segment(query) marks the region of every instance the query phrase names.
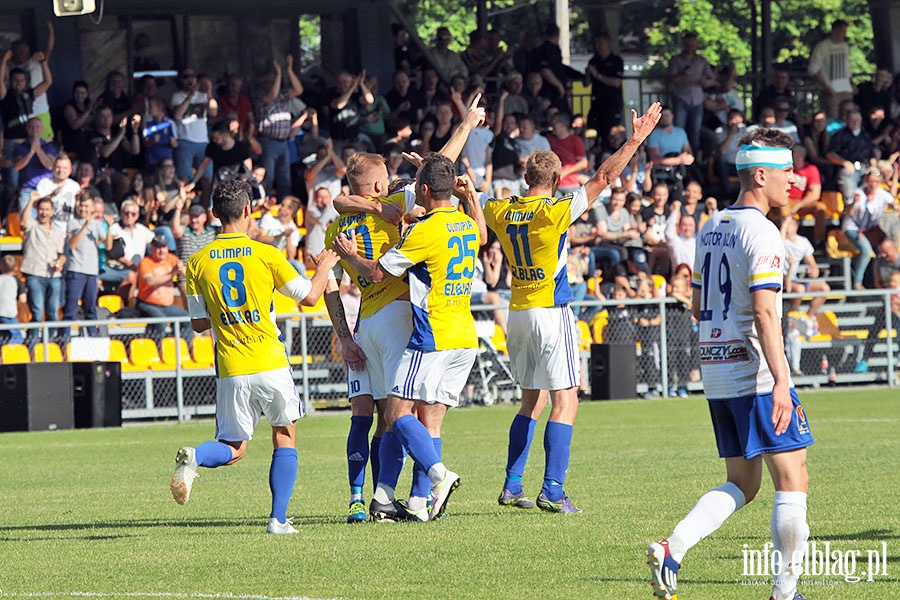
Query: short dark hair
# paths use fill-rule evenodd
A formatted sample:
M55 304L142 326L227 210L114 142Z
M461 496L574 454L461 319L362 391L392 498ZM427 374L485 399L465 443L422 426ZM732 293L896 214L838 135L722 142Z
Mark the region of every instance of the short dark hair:
M18 75L19 74L23 76L27 79L28 75L24 70L18 67L13 67L15 68L10 69L8 73L8 76L10 80L11 80L14 75Z
M775 129L761 127L755 129L750 133L746 135L739 140L739 146L749 145L784 148L789 149L793 148L794 142L790 135Z
M242 214L244 207L250 205L250 187L247 182L239 180L232 180L220 183L213 189L212 196L212 201L213 209L216 215L223 224L229 224L238 220Z
M419 177L422 184L427 185L433 197L438 200L449 199L454 189L456 178L456 173L455 162L444 156L433 152L425 155Z

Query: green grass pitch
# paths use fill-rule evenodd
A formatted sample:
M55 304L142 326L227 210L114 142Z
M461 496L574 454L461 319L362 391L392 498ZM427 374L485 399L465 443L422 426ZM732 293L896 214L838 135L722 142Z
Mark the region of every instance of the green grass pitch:
M509 405L452 410L445 421L444 461L462 476L462 485L450 500L447 519L425 524L345 524L347 489L344 450L349 414L317 413L298 424L299 476L290 509L301 535L265 536L270 499L267 478L271 449L268 427L263 421L243 461L231 467L202 471L188 505L176 506L167 490L177 448L207 440L215 430L212 421L127 427L121 429L2 434L0 442L0 597L179 598L443 598L651 599L643 552L648 543L666 535L703 492L722 483L724 466L717 458L704 399L582 403L576 427L566 490L584 514L555 515L497 507L496 501L503 479L508 425L517 408ZM853 550L862 553L855 563L856 575L867 569L866 551L887 548L887 563L872 582L844 583L844 576L813 576L801 589L809 600L893 598L900 580L900 513L897 509L900 393L885 388L801 393L817 443L810 450L809 521L813 539L843 553L845 570ZM770 591L765 577L744 577L744 547L760 551L768 538L772 488L766 475L758 498L687 555L679 582L680 600L766 599ZM525 479L526 490L533 499L539 490L543 466L542 437L546 413L538 426ZM407 468L398 491L405 497L409 479Z

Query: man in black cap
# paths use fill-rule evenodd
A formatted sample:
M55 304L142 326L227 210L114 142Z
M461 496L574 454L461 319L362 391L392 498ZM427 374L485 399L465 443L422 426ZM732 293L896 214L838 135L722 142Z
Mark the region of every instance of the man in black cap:
M138 290L137 311L143 316L152 318L161 317L187 317L188 313L185 309L175 304L174 285L176 276L185 276L185 264L169 252L167 238L161 234L156 234L151 242L149 255L141 260L137 269ZM166 323L148 324L147 335L158 342L165 335ZM188 320L180 323L181 337L189 343L194 335Z

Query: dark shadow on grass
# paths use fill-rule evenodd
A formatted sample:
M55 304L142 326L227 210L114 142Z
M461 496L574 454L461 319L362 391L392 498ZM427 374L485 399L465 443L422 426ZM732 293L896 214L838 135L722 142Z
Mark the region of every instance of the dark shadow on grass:
M138 528L144 529L150 527L187 527L210 528L251 527L264 527L269 519L264 516L224 518L161 519L131 519L78 523L34 524L35 525L23 524L2 527L4 531L76 531L80 530ZM294 517L294 523L301 525L326 525L337 524L346 525L344 517L332 515L305 515ZM90 536L84 539L95 539ZM102 539L99 535L96 539Z
M64 537L14 537L0 538L1 542L23 542L52 541L57 542L63 539L77 539L87 541L99 541L110 540L131 539L136 536L130 535L88 535L80 536L76 535L63 538Z

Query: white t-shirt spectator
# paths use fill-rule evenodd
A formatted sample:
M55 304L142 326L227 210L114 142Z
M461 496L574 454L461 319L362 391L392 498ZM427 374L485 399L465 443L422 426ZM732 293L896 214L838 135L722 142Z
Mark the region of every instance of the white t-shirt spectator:
M65 231L70 220L75 215L76 197L81 191L80 185L72 179L66 179L62 184L63 187L59 193L52 197L54 212L52 220L53 225L60 228ZM39 182L36 188L37 193L42 197L51 195L60 184L54 182L52 177L47 177Z
M289 242L292 247L299 246L300 236L297 227L290 224L286 226L274 216L269 213L267 213L262 216L257 225L257 227L268 235L277 238L270 244L283 251L287 246ZM286 230L292 227L294 231L288 236L281 236ZM324 236L323 238L323 246L324 244Z
M208 143L207 116L209 99L206 93L196 92L181 120L175 120L176 128L176 137L180 140L196 143ZM172 109L182 104L188 94L180 90L172 94L170 105Z
M134 229L124 229L118 221L110 227L113 239L120 238L124 240L124 257L130 260L135 256L145 257L148 244L152 241L154 235L152 231L144 225L139 223L135 224Z
M889 192L882 188L877 188L873 200L868 200L865 193L862 189L857 189L853 199L854 210L851 214L848 207L848 215L843 219L842 227L844 231L860 230L864 231L876 226L884 213L886 208L893 204L893 198Z
M809 240L805 237L798 235L796 241L792 241L786 238L784 241L785 251L785 263L783 269L785 274L789 275L791 280L795 280L797 276L797 272L800 265L806 257L814 254L814 249Z
M325 247L325 241L326 229L333 221L339 217L339 213L334 208L330 201L324 209L320 209L316 204L311 202L307 207L307 214L318 222L307 230L305 246L307 254L318 255Z
M66 266L69 271L89 275L99 275L99 257L97 241L105 238L102 220L91 220L79 243L74 249L70 249L70 255ZM69 222L67 235L74 235L79 232L84 222L81 218L75 217Z

